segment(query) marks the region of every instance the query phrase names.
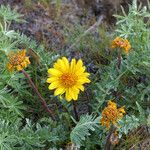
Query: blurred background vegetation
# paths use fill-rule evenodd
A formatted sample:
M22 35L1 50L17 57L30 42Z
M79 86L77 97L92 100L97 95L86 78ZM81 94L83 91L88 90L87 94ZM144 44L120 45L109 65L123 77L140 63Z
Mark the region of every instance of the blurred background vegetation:
M1 60L0 67L1 74L0 81L0 107L1 111L0 116L0 150L52 150L69 149L67 150L78 149L75 145L79 145L80 149L87 150L104 149L108 133L99 123L100 116L103 109L109 99L114 99L119 106L125 106L127 114L119 123L121 127L118 132L120 140L118 146L110 145L109 149L130 150L144 149L149 150L150 144L149 123L150 113L150 55L149 51L150 45L149 41L150 37L149 27L150 27L149 19L150 15L149 13L150 5L146 0L131 1L133 0L37 0L0 0L0 33L1 37L0 42L0 56ZM87 85L85 92L80 94L79 100L77 102L79 116L81 116L80 122L75 122L72 110L72 104L53 96L53 92L49 91L46 81L48 68L52 67L54 61L61 56L65 56L69 59L74 58L83 60L88 72L90 72L91 84ZM22 74L18 73L9 74L5 67L7 59L5 54L12 50L22 49L26 48L32 64L28 67L27 71L42 95L45 99L50 109L55 112L57 119L56 121L51 120L43 109L37 97ZM110 49L110 42L117 36L121 36L128 39L132 46L131 53L127 56L122 54L122 64L120 70L116 70L117 54Z

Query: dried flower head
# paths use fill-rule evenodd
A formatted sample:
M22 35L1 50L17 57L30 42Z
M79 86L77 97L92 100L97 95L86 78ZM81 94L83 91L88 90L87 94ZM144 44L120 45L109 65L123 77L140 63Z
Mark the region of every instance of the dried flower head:
M123 49L126 54L128 54L130 49L131 49L131 46L128 40L126 39L124 39L120 37L117 37L112 41L111 46L112 49L116 48L120 48Z
M88 79L89 73L85 72L85 66L83 66L83 63L81 59L76 62L75 58L74 60L73 58L70 64L66 57L61 58L63 59L58 59L56 63L54 64L53 68L48 69L49 78L47 79L47 83L50 83L49 88L49 90L51 90L55 89L54 95L57 96L57 95L61 95L65 93L65 97L67 101L76 100L78 99L79 90L84 91L84 89L83 84L88 83L91 81Z
M102 119L101 117L100 121L103 126L106 126L107 129L109 129L111 124L115 125L117 128L117 123L121 118L122 120L122 118L125 113L124 107L122 107L118 109L117 108L117 104L113 102L110 100L109 100L107 105L108 105L102 112Z
M110 136L110 142L113 146L114 145L118 144L119 141L119 137L117 131L113 132Z
M8 59L9 61L7 65L7 69L10 71L17 70L18 71L22 70L28 66L30 64L29 57L26 56L26 50L20 50L16 52L10 52L8 55Z

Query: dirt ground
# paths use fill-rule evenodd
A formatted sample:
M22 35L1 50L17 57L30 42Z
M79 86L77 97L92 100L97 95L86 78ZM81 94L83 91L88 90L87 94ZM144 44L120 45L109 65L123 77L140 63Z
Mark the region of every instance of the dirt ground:
M117 13L120 9L120 5L123 5L126 9L127 7L127 1L122 1L118 0L114 1L110 0L104 1L94 0L96 1L82 0L63 0L60 4L56 4L55 1L49 0L0 0L0 5L9 5L14 9L16 9L19 13L23 14L23 19L27 22L19 23L20 24L13 23L11 28L15 29L13 30L18 30L40 43L44 44L47 48L50 47L54 50L59 50L63 45L64 47L64 37L61 32L66 24L70 26L74 26L74 24L86 25L89 26L95 23L99 16L104 15L104 21L108 23L109 24L114 24L115 20L112 14Z
M121 4L125 9L127 12L128 10L128 4L132 4L131 3L132 0L92 0L94 1L86 0L62 0L61 4L56 4L56 0L0 0L0 5L9 5L14 9L16 9L19 13L23 14L23 18L26 22L21 23L17 24L13 22L12 27L14 30L18 30L35 40L42 44L44 44L47 48L51 47L52 50L60 50L64 45L65 47L65 40L63 35L61 31L63 30L65 25L72 26L72 27L76 24L85 25L90 26L96 22L98 18L102 15L104 15L104 17L103 21L107 23L108 25L112 25L115 24L115 19L112 15L120 12L120 8ZM144 4L142 5L146 5L146 0L139 0Z

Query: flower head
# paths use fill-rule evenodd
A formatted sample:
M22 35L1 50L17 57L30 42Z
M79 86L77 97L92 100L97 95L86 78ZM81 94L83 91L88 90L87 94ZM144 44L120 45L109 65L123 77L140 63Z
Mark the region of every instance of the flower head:
M119 140L119 136L116 130L115 132L113 132L110 136L110 142L113 146L114 145L118 144Z
M120 48L123 49L126 54L128 54L131 47L130 43L129 42L127 39L124 39L120 37L117 37L112 41L111 46L112 49L116 48Z
M8 59L9 61L7 65L7 69L10 71L17 70L18 71L22 70L28 66L29 63L30 65L29 57L26 57L26 50L20 50L16 52L12 52L8 54Z
M117 108L117 104L113 102L110 100L108 101L108 105L102 112L102 118L100 120L101 124L104 126L109 129L111 124L111 123L115 125L116 126L117 126L117 122L121 119L122 119L122 118L125 113L124 107L122 107L118 109Z
M47 83L50 83L49 88L49 90L51 90L55 89L54 95L57 96L57 95L61 95L65 93L65 97L67 101L76 100L78 99L79 90L84 91L83 83L88 83L91 81L88 79L89 73L85 72L85 66L83 66L83 63L81 59L76 62L75 58L74 60L73 58L70 64L66 57L64 57L62 58L57 60L56 64L55 62L53 68L48 69L48 72L49 76L47 80Z

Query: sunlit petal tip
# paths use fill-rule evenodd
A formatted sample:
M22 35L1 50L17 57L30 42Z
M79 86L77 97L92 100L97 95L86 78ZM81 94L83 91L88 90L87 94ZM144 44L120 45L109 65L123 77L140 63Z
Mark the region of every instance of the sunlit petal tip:
M65 99L69 102L72 101L72 97L71 99Z
M51 69L48 69L48 72L50 75L57 76L62 74L61 71L58 70L53 68L49 68Z
M76 60L73 58L71 62L72 65L75 65L76 64Z
M82 91L84 91L84 86L82 85L78 88Z
M46 81L47 83L51 83L49 81L49 77Z
M48 88L50 90L56 89L55 88L51 86L51 83Z
M57 88L54 93L55 96L60 95L62 95L65 91L65 89L63 88Z
M71 95L70 95L68 90L67 89L65 96L65 97L68 102L72 100L72 99Z
M72 99L72 97L66 97L66 99L69 103Z
M68 61L69 60L65 57L62 57L63 62L64 61Z
M87 78L86 83L90 83L92 81L88 79Z
M65 57L64 56L61 60L65 63L63 64L69 65L69 62L67 58Z
M83 73L83 76L87 77L91 75L90 74L86 72L87 73Z
M49 86L49 90L52 90L58 87L59 85L59 83L57 82L52 82Z
M80 58L77 62L77 65L83 66L83 62Z
M77 101L78 99L78 94L76 94L73 98L74 101Z
M49 78L45 81L48 83L51 83L51 81L52 83L51 78Z
M69 68L69 62L67 58L65 56L64 58L63 56L62 61L65 66L65 69L68 70Z

